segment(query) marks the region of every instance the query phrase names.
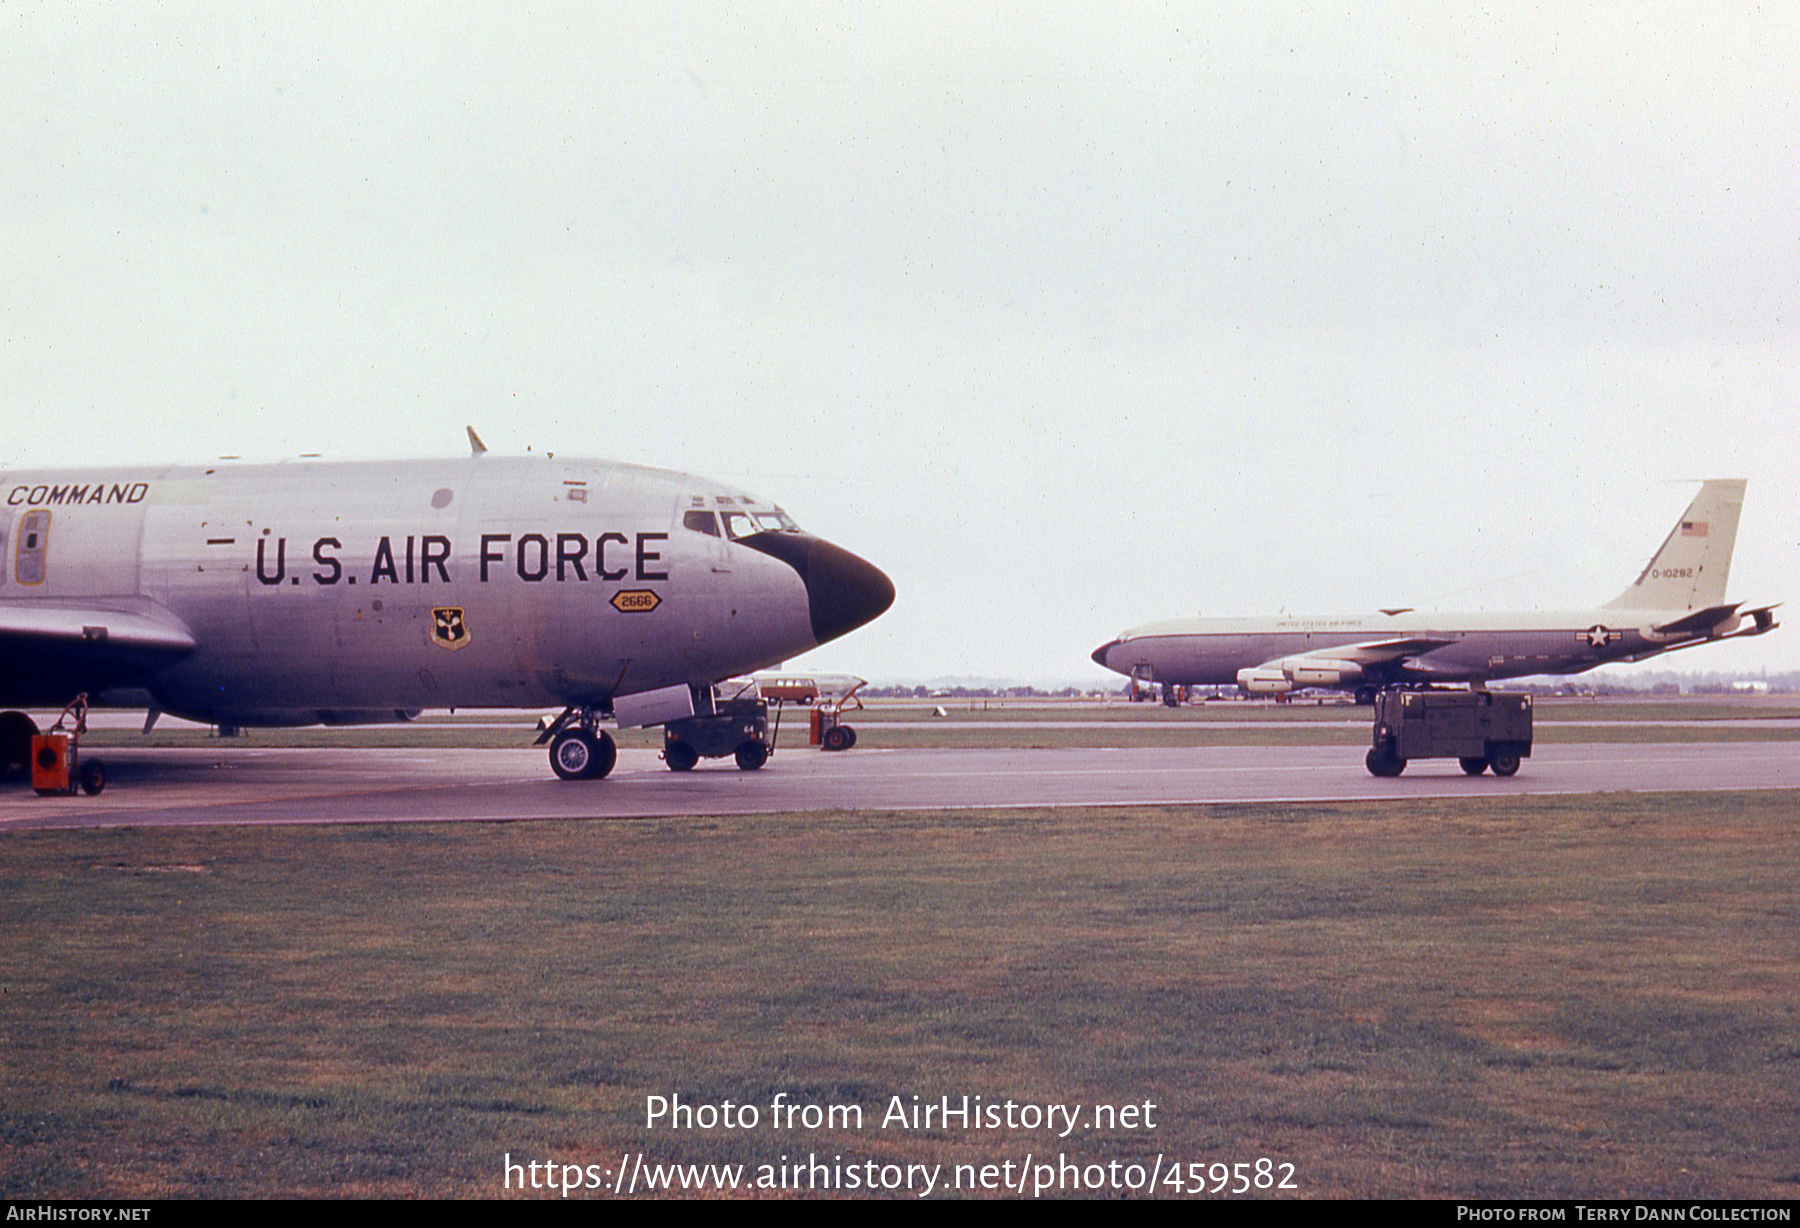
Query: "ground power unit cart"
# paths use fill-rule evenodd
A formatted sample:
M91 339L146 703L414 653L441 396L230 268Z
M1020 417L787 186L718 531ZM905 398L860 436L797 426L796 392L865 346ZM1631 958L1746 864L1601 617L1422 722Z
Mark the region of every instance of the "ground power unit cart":
M1530 756L1532 740L1531 696L1483 691L1420 691L1388 690L1377 696L1371 748L1366 757L1366 767L1377 777L1399 776L1410 759L1457 758L1464 772L1475 777L1490 769L1499 777L1516 774L1522 759Z

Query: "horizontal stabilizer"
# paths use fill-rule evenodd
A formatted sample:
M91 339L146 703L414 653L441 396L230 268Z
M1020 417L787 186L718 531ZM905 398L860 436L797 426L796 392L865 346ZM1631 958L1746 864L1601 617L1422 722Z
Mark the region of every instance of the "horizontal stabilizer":
M1733 616L1740 602L1727 605L1713 606L1695 612L1665 624L1657 624L1654 629L1658 634L1673 635L1693 634L1704 631Z
M1776 604L1745 611L1730 618L1727 623L1720 624L1721 629L1704 638L1694 638L1639 656L1630 656L1626 660L1639 660L1665 652L1670 652L1721 641L1764 634L1780 626L1773 614ZM1746 619L1752 620L1748 627L1739 625Z
M1772 605L1743 611L1742 617L1751 619L1754 625L1741 631L1737 634L1748 635L1762 634L1779 626L1774 617L1773 612L1781 602Z

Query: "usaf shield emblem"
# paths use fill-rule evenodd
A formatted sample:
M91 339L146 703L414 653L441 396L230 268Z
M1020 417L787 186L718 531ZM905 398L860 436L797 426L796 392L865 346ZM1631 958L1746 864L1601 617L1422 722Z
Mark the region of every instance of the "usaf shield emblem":
M469 634L465 621L463 607L440 607L433 609L432 641L439 646L453 651L466 646L469 642Z

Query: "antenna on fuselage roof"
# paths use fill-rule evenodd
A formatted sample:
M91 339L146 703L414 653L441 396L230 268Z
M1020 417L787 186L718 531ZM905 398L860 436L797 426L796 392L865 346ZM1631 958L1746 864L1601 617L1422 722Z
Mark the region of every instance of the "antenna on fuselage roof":
M475 431L473 427L466 425L465 427L471 447L471 456L479 456L487 452L488 448Z

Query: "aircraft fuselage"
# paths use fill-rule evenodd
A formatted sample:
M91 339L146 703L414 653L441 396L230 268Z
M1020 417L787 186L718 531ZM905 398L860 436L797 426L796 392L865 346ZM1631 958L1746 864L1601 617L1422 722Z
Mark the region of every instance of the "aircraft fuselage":
M1143 680L1186 685L1227 685L1240 683L1240 672L1291 658L1333 661L1332 651L1396 638L1443 642L1386 665L1370 662L1339 680L1301 682L1297 685L1345 685L1408 681L1464 682L1583 671L1608 662L1641 658L1709 635L1669 636L1653 629L1689 612L1594 610L1587 611L1294 617L1267 619L1177 619L1140 626L1094 652L1096 663ZM1710 629L1713 636L1734 628L1735 624Z
M798 530L775 505L701 477L610 462L476 456L459 460L351 463L312 462L57 472L0 472L0 613L0 706L62 705L78 690L224 724L287 724L422 707L608 707L613 696L710 681L782 662L875 617L892 601L892 584L867 562Z

